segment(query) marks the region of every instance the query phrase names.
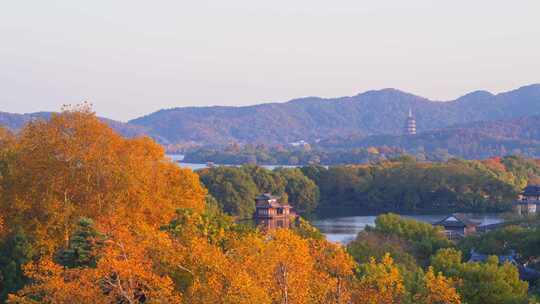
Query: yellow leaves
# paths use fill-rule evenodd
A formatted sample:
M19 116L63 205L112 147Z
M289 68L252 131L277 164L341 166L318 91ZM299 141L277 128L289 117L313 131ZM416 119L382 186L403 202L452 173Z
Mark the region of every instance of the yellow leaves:
M39 303L175 303L181 303L181 296L175 289L172 279L154 267L154 261L149 253L153 241L141 235L137 236L126 230L119 229L106 241L96 268L78 268L68 269L56 264L49 258L42 258L37 264L29 264L24 267L25 275L32 279L32 284L28 285L16 294L10 297L10 303L33 303L32 300L37 299Z
M107 292L107 296L111 299L121 299L121 302L132 303L138 303L143 299L148 302L153 303L180 303L180 297L174 289L172 280L166 275L158 273L154 269L154 262L148 254L149 248L146 246L144 238L142 240L135 236L130 232L121 229L117 231L115 236L108 241L96 268L95 272L101 280L103 290Z
M319 277L313 278L314 291L311 296L316 298L316 303L349 303L351 295L352 285L354 278L354 270L356 264L351 256L346 252L342 246L331 243L325 240L310 240L310 251L315 260L315 266L319 273Z
M33 281L28 285L16 294L9 296L8 303L16 303L20 304L33 303L68 304L101 303L106 303L106 298L96 281L92 270L83 271L66 269L56 264L49 258L44 258L35 264L31 263L24 267L25 275Z
M281 303L305 303L309 295L309 289L305 287L310 285L311 275L314 270L314 261L309 251L309 246L306 240L302 239L291 231L286 229L279 229L270 234L270 239L266 245L263 252L266 261L263 265L269 268L271 295L274 302Z
M184 265L193 265L189 268L194 277L193 285L189 288L186 298L190 299L190 303L319 303L323 303L330 298L327 283L329 276L325 276L323 271L316 268L314 258L307 240L303 239L290 230L279 229L268 235L250 234L238 239L232 239L229 247L225 252L209 245L206 239L198 239L188 246L189 250Z
M311 243L311 254L316 258L316 264L318 268L327 272L334 277L349 277L353 275L353 271L356 265L353 259L345 250L341 245L331 243L325 240L313 240Z
M388 253L386 254L379 263L373 258L371 260L368 264L363 265L363 276L359 281L354 291L353 298L353 303L377 304L396 303L400 302L405 293L405 290L402 277L396 265L394 265L393 260Z
M454 285L453 281L443 276L442 273L435 274L432 267L429 267L428 272L426 273L424 278L426 291L425 293L416 297L416 300L424 304L438 304L442 303L447 304L460 304L461 302L460 297L453 285Z
M225 254L219 248L208 243L206 238L195 238L183 252L184 258L182 263L186 267L179 267L179 271L189 274L192 282L186 292L186 298L189 299L189 303L257 303L270 303L266 288L254 277L250 271L250 266L242 261L232 256Z

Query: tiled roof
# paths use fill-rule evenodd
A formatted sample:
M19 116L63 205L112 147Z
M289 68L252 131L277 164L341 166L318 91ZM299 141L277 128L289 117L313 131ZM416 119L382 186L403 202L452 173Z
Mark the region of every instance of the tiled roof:
M454 214L447 217L440 221L433 224L434 225L442 226L447 227L462 227L473 226L477 226L480 224L467 219L463 216L459 214Z
M256 202L256 207L263 208L280 208L287 207L291 208L291 206L287 203L283 203L283 204L279 202L280 197L272 195L268 193L265 193L260 195L255 198Z
M486 262L489 256L490 255L479 253L473 250L471 250L471 256L469 260L469 262ZM516 260L515 259L515 251L514 253L513 249L509 255L501 255L497 256L499 260L500 263L504 263L507 262L513 264L517 264Z
M279 200L280 197L279 196L275 196L269 193L265 193L260 195L255 198L257 200Z
M515 253L513 249L509 255L498 255L499 263L509 263L517 266L519 274L520 279L525 281L534 282L540 279L540 272L534 269L518 263L515 258ZM471 256L468 262L486 262L489 256L489 255L485 254L481 254L471 249Z
M257 201L256 207L261 208L279 208L283 206L279 203L279 202L271 200L264 200L266 201L261 200L259 201Z

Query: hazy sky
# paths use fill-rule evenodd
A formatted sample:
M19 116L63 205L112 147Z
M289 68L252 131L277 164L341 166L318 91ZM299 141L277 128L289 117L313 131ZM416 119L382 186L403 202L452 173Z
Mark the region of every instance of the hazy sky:
M393 87L438 100L453 99L469 91L483 89L498 92L540 81L540 0L394 0L289 0L143 1L5 0L0 2L0 111L25 112L59 109L62 104L91 100L99 115L125 120L163 108L192 105L243 105L271 101L282 101L303 96L331 97L353 95L366 90Z

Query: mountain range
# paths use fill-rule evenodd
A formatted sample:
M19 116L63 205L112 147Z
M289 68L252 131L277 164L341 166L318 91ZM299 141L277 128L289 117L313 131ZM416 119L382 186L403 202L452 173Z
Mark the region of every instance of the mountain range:
M420 133L456 125L479 121L507 120L530 115L540 115L540 83L495 95L485 91L475 91L452 101L435 101L393 89L370 91L353 96L327 99L312 97L296 99L283 103L271 103L240 107L185 107L162 110L130 121L130 124L142 126L172 142L191 141L208 144L216 144L229 142L281 144L301 140L311 141L338 136L356 135L363 136L388 134L395 135L402 134L408 110L412 109Z
M495 94L485 91L475 91L451 101L436 101L394 89L371 90L354 96L331 98L305 97L282 103L269 103L240 107L230 106L184 107L161 110L124 123L102 118L105 122L125 136L150 135L165 144L194 143L202 145L222 145L232 142L276 145L303 140L310 142L320 142L324 145L349 146L362 146L374 144L389 145L405 145L404 142L420 142L424 145L446 138L476 140L480 142L487 139L491 142L514 141L513 145L536 145L540 139L540 84L533 84L507 92ZM16 130L32 119L49 117L50 113L13 114L0 112L0 124ZM413 112L417 123L418 135L408 139L401 136L409 109Z

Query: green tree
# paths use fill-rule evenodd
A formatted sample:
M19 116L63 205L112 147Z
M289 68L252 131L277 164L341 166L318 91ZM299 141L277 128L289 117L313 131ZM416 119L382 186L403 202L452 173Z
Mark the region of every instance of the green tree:
M465 303L474 304L499 304L526 303L528 296L528 283L520 281L518 269L514 265L507 263L500 265L497 257L493 256L489 257L486 263L462 263L460 253L451 249L443 249L436 253L431 259L433 268L437 271L442 272L446 276L461 281L458 291Z
M68 247L60 250L57 256L58 263L69 268L82 267L96 267L97 259L97 251L103 244L104 236L94 228L94 222L88 218L81 218L78 223L74 232L69 241Z
M255 204L254 199L259 193L256 185L249 174L239 168L227 167L218 167L200 171L199 173L202 183L205 185L209 192L218 202L223 211L230 215L237 216L241 218L250 218L255 210Z
M245 165L240 168L244 171L250 176L257 187L259 193L271 193L275 195L281 196L281 200L287 201L287 194L285 191L285 184L286 182L283 177L279 174L271 170L266 169L262 167L254 165Z
M362 231L357 235L356 239L347 245L347 250L355 259L359 264L368 263L371 258L382 259L386 254L390 254L395 263L408 269L413 270L417 268L416 260L411 254L413 249L411 243L395 235L390 235L375 231Z
M374 230L385 234L394 235L410 242L417 261L421 264L426 264L430 256L438 250L442 248L452 247L453 245L447 238L440 227L418 221L411 219L406 219L394 214L385 214L377 217L375 223L376 225Z
M19 231L6 238L0 245L0 273L2 280L0 284L0 302L4 301L9 293L12 293L22 288L29 280L23 275L23 272L21 266L31 261L37 254L37 253L32 243L23 232Z
M301 170L295 168L291 169L280 168L276 170L276 173L280 175L285 181L285 192L286 192L290 203L299 213L306 214L312 213L317 208L319 201L319 189L315 183L303 174Z

